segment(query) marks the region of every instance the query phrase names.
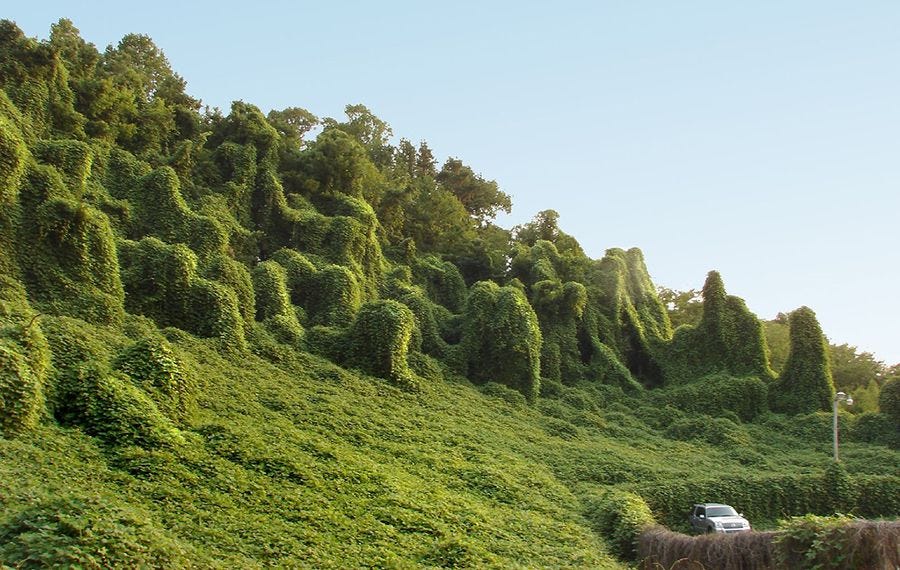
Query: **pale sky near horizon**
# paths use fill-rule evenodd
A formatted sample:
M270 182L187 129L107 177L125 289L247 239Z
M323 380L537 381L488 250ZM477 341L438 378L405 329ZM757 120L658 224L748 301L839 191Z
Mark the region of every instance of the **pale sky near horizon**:
M677 289L701 288L708 270L720 271L729 293L743 297L752 311L767 319L804 305L813 308L831 342L855 345L889 364L900 363L900 249L900 1L773 1L731 3L711 1L563 2L364 2L170 2L135 3L44 0L7 6L0 17L14 20L28 36L47 38L51 24L63 17L71 19L86 40L102 49L129 33L148 33L187 82L189 93L225 111L238 98L267 110L299 105L319 116L341 117L344 104L362 103L391 125L397 138L428 141L440 161L456 155L513 197L513 213L497 219L505 228L526 221L542 209L558 210L562 229L577 238L591 257L601 257L608 247L641 247L655 283Z

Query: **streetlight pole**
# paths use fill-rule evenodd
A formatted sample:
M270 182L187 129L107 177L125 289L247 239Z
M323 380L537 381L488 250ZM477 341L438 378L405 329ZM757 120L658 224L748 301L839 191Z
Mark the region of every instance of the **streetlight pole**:
M853 401L852 397L843 392L837 392L833 400L833 447L834 461L839 462L838 435L838 405L840 401L845 401L847 405L852 405Z

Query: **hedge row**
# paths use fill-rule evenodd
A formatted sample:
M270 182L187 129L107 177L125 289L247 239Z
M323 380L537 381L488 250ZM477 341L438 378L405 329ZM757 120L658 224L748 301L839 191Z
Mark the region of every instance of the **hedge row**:
M860 475L849 477L843 469L830 467L824 473L745 477L731 477L727 476L695 480L675 480L635 486L634 491L645 499L661 522L671 527L684 526L692 504L704 502L718 502L730 504L752 520L773 520L810 513L824 515L840 512L848 512L861 517L894 517L900 515L900 475Z

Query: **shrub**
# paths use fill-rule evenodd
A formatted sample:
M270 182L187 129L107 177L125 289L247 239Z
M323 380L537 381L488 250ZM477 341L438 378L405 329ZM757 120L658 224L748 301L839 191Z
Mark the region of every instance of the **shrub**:
M93 157L90 146L83 142L75 140L41 140L35 142L30 149L34 157L40 162L54 166L63 176L67 186L75 196L81 196L84 192L88 177L91 172Z
M820 515L833 514L838 508L868 517L895 516L900 509L900 501L895 490L900 478L895 476L857 475L846 480L841 473L834 472L829 475L823 473L738 475L725 474L712 478L660 481L638 485L635 489L661 518L661 522L673 527L683 524L690 505L699 502L718 502L730 504L747 515L750 521L773 520L787 516L811 513ZM834 490L838 495L832 495L829 489Z
M900 378L895 378L885 383L881 390L879 397L879 411L892 421L895 430L900 430Z
M359 282L352 271L345 267L326 263L319 269L305 256L292 249L284 248L274 254L272 259L284 267L291 301L305 310L310 325L345 326L350 324L363 302L363 292Z
M751 421L768 411L768 391L765 383L757 377L736 378L722 373L705 378L695 383L670 387L654 390L648 393L650 400L660 406L670 405L686 412L701 413L713 416L722 416L727 412L735 413L743 421Z
M849 436L850 440L882 445L895 449L900 449L900 426L886 414L882 413L877 413L867 412L857 416Z
M124 291L120 277L117 251L113 233L105 214L86 205L63 196L52 196L29 210L26 223L22 225L19 250L20 265L25 271L25 279L31 296L38 307L47 312L78 317L89 322L101 324L120 324L123 318Z
M578 337L579 327L587 302L587 292L582 284L575 282L568 282L564 284L557 280L544 280L533 284L531 302L539 321L543 339L541 367L544 377L573 384L583 376L584 370Z
M603 536L614 555L627 560L636 560L638 539L643 531L656 524L649 507L641 496L626 491L612 490L597 496L591 496L585 500L585 515L599 534Z
M801 570L822 568L854 570L860 568L900 568L900 523L885 521L862 521L843 516L833 517L822 517L809 515L781 521L775 540L776 545L775 558L782 567Z
M823 480L823 490L831 501L830 510L835 513L845 513L850 511L856 503L857 495L855 486L842 463L838 462L831 462L825 469Z
M138 386L151 395L162 412L177 421L186 419L193 405L195 385L187 375L182 362L173 352L171 346L165 339L151 337L139 341L128 347L117 355L113 363L114 369L123 372Z
M694 415L673 422L666 428L665 435L673 439L688 441L702 441L716 446L729 447L736 447L747 446L751 443L746 431L728 419L699 415Z
M638 393L642 391L642 386L635 379L628 368L620 361L613 350L607 345L592 337L591 342L593 348L590 363L589 376L606 385L617 387L630 393Z
M728 376L770 378L774 375L768 365L763 327L757 317L748 310L743 300L737 297L727 295L719 272L711 271L708 275L703 288L703 312L700 322L695 326L686 325L678 328L670 342L656 344L667 385L688 383L703 377L720 373Z
M539 371L540 361L541 335L536 315L521 291L512 287L500 287L492 282L480 282L474 285L470 293L464 317L462 346L465 353L468 376L481 383L492 381L501 383L518 390L531 402L536 398L540 389Z
M249 324L254 321L256 313L256 303L251 274L243 264L224 254L220 254L213 257L204 267L203 276L207 279L214 281L230 288L235 292L238 302L238 307L245 324Z
M129 197L135 208L134 228L136 238L147 236L154 236L168 243L185 243L200 257L205 259L219 253L223 253L228 243L228 235L220 223L212 218L195 213L189 208L182 195L177 175L170 167L165 166L157 169L138 180Z
M112 372L95 363L91 363L75 367L60 379L61 405L56 411L57 418L63 423L76 425L110 445L137 445L147 447L168 447L182 443L184 439L168 418L163 415L152 400L141 390L134 386L124 374Z
M297 346L303 340L303 329L298 320L294 308L291 304L287 288L287 276L285 271L277 262L269 260L261 263L254 268L252 275L255 292L256 304L256 318L266 326L279 342Z
M652 386L661 384L663 380L662 371L653 347L671 337L671 325L667 314L650 279L641 251L635 247L627 251L613 247L592 269L588 287L589 300L585 313L584 333L592 342L588 344L583 342L590 358L594 359L594 348L602 342L631 374L645 385ZM604 370L614 369L608 362L608 353L600 356Z
M36 427L43 413L45 397L45 385L49 363L49 352L47 343L37 323L3 324L7 319L0 313L0 435L10 437Z
M429 299L435 303L443 306L452 312L458 313L463 310L467 294L465 282L457 267L448 261L444 261L435 256L423 256L416 259L412 267L412 275L417 283L423 287Z
M523 395L517 391L496 382L489 382L481 386L481 392L486 395L492 397L502 400L514 407L523 407L527 405L527 401Z
M28 152L19 130L16 126L14 117L18 112L8 99L4 91L0 88L0 274L17 274L18 270L14 254L15 250L15 229L18 224L18 199L20 186L25 172L28 159Z
M772 409L783 413L796 414L830 410L834 393L834 388L826 348L826 341L814 312L805 306L790 314L790 352L782 373L769 392Z
M563 394L564 388L563 384L561 382L545 378L541 378L540 383L540 396L544 398L558 398Z
M182 244L168 245L153 237L136 242L123 241L119 246L123 268L122 277L126 291L126 306L129 312L141 314L151 318L161 327L174 326L200 336L221 338L226 348L239 351L245 348L244 330L236 295L230 288L201 278L196 274L197 259L191 250Z
M323 216L310 205L298 210L289 206L284 195L284 191L274 172L266 168L258 175L253 198L254 221L263 232L262 248L264 253L287 247L319 257L326 262L342 266L349 270L358 282L364 299L376 299L383 278L385 263L376 232L378 224L370 206L364 202L348 196L332 196L339 204L330 204L340 210L354 215Z
M420 292L415 291L402 296L399 301L408 307L415 316L418 341L422 352L440 358L444 355L447 349L447 344L441 336L438 321L439 307L433 303Z
M50 498L37 499L34 504L17 512L9 512L0 525L0 560L17 568L142 568L191 567L198 562L197 554L152 522L147 513L130 507L119 506L113 498L104 496L88 497L66 494Z
M357 366L367 373L387 379L403 387L415 388L415 382L408 369L407 354L415 323L414 315L406 306L396 301L384 300L367 303L361 308L347 334L349 352L344 359L349 366Z

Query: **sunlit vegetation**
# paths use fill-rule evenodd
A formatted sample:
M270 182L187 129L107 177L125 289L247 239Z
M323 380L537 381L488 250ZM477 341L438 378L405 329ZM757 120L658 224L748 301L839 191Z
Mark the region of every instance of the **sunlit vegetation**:
M227 113L202 107L149 37L132 34L101 52L61 19L45 42L26 37L11 21L0 21L0 564L15 567L430 567L615 568L636 560L639 535L656 522L683 531L686 511L694 501L728 501L763 528L793 515L848 513L862 517L896 517L900 511L899 381L882 365L876 378L865 378L868 360L852 351L829 349L812 309L802 307L775 324L762 322L726 290L722 276L710 271L701 293L657 292L639 249L610 248L602 259L590 259L551 209L510 230L494 224L495 214L511 209L511 195L456 157L439 166L427 143L393 142L391 127L363 105L347 105L345 118L319 118L298 106L264 113L249 102L235 102ZM831 464L831 406L837 377L866 399L864 413L841 412L842 463ZM769 330L783 331L776 351Z

